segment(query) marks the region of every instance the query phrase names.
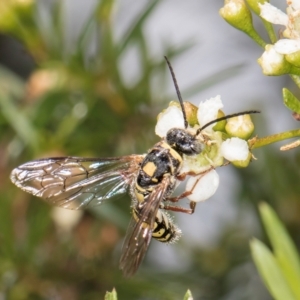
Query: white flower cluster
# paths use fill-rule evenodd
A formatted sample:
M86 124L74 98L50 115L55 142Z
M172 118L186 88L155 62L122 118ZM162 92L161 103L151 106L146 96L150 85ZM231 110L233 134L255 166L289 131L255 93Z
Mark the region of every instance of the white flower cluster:
M245 136L245 130L249 132L246 135L248 137L252 134L254 127L248 115L245 115L229 119L231 126L225 126L226 122L224 120L223 132L213 130L219 125L215 123L205 128L197 137L206 146L200 154L192 156L183 155L183 166L181 170L181 174L188 173L198 174L189 178L186 185L186 191L194 190L187 198L192 201L197 202L204 201L213 195L216 191L219 184L219 177L214 168L223 165L224 159L234 163L237 162L244 166L248 165L251 156L247 142L237 136ZM176 103L171 103L169 107L158 116L158 121L155 128L155 133L163 139L171 128L179 128L184 129L184 122L182 110ZM220 117L220 110L223 106L220 96L217 96L200 103L197 112L197 116L198 124L187 129L190 133L195 134L198 128ZM228 138L224 142L224 135Z
M267 2L259 5L261 10L260 15L262 18L271 23L285 26L287 28L282 32L285 39L281 39L274 44L275 51L281 54L290 54L300 50L300 28L299 24L300 20L300 0L287 0L287 13L285 13L280 10Z
M287 8L285 13L269 3L259 4L260 10L260 16L267 21L271 23L285 26L285 30L282 32L283 38L279 40L273 45L268 45L265 47L265 51L258 61L262 68L265 75L279 75L291 73L298 75L299 71L293 66L299 67L293 58L288 56L294 54L300 50L300 0L287 0Z

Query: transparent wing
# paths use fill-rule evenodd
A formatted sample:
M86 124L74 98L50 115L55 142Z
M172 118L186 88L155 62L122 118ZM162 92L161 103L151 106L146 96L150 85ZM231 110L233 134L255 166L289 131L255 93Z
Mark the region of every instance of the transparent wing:
M146 201L141 211L140 218L137 222L133 217L127 230L126 237L123 245L121 258L120 261L120 268L123 272L126 277L132 276L137 270L145 255L150 243L152 236L152 230L154 226L154 222L160 204L163 200L167 190L169 183L170 178L166 177L157 187L150 195Z
M72 157L50 158L42 159L28 162L14 169L10 175L11 180L16 186L33 195L42 198L53 205L71 209L80 209L87 206L92 206L100 204L105 200L126 192L134 177L144 156L142 155L133 155L124 157L110 158L86 158Z

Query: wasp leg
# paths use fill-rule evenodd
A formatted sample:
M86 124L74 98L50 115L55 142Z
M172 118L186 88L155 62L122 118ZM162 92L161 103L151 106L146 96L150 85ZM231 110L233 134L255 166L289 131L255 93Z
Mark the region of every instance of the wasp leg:
M190 209L185 208L177 206L165 205L164 208L166 210L170 210L172 211L185 213L189 214L193 214L195 210L196 204L196 202L190 201Z
M209 169L206 170L199 173L193 172L194 171L186 172L182 173L176 176L176 179L180 181L184 181L186 178L186 176L192 176L194 177L199 175L203 175L209 172L215 168L212 166L210 166ZM199 181L198 179L197 182Z
M183 192L183 193L178 196L169 198L166 200L175 203L184 198L192 194L195 187L204 175L211 171L211 170L215 168L211 167L209 169L205 171L198 174L193 173L189 172L181 174L178 176L177 177L178 180L184 180L187 175L196 176L200 175L195 182L191 190ZM190 201L190 209L186 209L181 207L171 206L164 206L164 209L172 210L173 211L182 212L190 214L193 214L195 210L196 206L196 202L192 201Z
M195 210L196 206L196 202L192 201L190 201L189 206L190 204L190 209L186 209L178 206L166 205L164 205L164 209L173 211L177 212L181 212L191 214L193 214ZM182 199L185 198L191 194L194 188L194 186L191 191L187 191L176 197L172 197L167 199L167 201L173 202L177 202Z
M195 185L194 185L192 189L192 190L183 192L183 193L178 196L174 197L167 198L167 201L174 202L172 203L177 202L182 199L183 199L192 194L193 189L194 189ZM199 180L196 181L196 182L197 183Z

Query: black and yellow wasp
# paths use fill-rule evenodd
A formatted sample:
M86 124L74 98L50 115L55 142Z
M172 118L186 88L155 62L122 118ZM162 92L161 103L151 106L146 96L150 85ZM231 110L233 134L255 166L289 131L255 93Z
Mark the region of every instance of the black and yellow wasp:
M11 174L11 181L18 187L27 192L43 199L53 205L71 209L79 209L100 204L109 199L129 191L132 201L132 219L127 232L120 261L120 266L125 276L131 276L136 272L147 251L152 237L162 242L173 242L179 238L181 232L173 222L166 210L189 213L194 213L196 202L190 202L190 208L186 209L172 204L187 196L191 192L186 192L179 196L171 197L178 181L184 179L188 174L193 176L197 174L180 173L184 155L194 155L202 152L206 145L199 138L201 131L208 126L219 121L238 115L252 113L257 111L245 112L226 116L209 122L197 130L196 134L192 134L187 131L188 124L183 103L173 70L167 58L166 58L174 83L184 118L185 129L174 128L169 130L166 136L144 155L134 155L112 158L94 158L64 157L46 158L28 162L14 169Z

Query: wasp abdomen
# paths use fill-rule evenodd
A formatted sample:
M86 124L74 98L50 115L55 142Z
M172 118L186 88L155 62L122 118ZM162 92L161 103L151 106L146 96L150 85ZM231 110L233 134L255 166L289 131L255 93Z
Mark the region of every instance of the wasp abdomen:
M168 213L164 212L160 209L157 212L152 230L152 237L161 242L167 243L171 243L176 241L180 238L181 234L181 230L174 224L172 218ZM140 220L141 216L140 210L141 212L142 206L137 205L133 210L133 216L136 221ZM146 219L143 223L144 228L145 227L150 227Z
M152 232L152 237L161 242L171 243L176 241L180 238L181 234L181 230L174 224L172 219L170 215L166 213L161 210L158 210L157 214L155 219L154 228Z

